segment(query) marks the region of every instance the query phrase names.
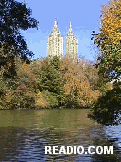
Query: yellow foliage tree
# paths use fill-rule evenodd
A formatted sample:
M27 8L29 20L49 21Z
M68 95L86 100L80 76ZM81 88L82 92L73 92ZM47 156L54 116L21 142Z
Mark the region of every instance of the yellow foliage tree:
M101 19L100 17L102 26L100 29L101 32L106 34L107 38L111 38L109 40L111 39L112 43L117 44L119 44L121 40L121 0L114 0L110 1L107 5L103 5L101 9L102 9L101 12L102 10ZM108 39L107 40L108 42Z
M62 61L61 68L62 80L64 83L64 87L65 93L69 98L71 103L77 101L78 105L83 107L84 106L88 106L94 102L97 98L99 96L99 92L98 90L94 90L91 86L89 78L93 76L93 72L94 70L93 68L91 72L91 69L87 68L89 65L90 64L83 60L82 60L77 64L72 61L74 60L64 58Z

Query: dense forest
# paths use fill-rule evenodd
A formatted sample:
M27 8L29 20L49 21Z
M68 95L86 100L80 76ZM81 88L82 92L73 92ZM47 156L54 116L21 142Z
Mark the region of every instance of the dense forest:
M57 108L92 108L89 117L102 124L117 124L117 119L119 119L121 108L121 87L120 83L121 71L121 0L112 0L107 5L103 5L101 9L101 26L99 29L99 33L92 32L92 38L99 52L96 62L92 64L83 58L79 58L77 62L73 61L72 59L66 58L60 59L56 56L50 59L44 58L33 60L30 59L33 54L27 47L26 42L20 32L20 30L26 30L29 28L38 28L38 21L31 17L31 10L27 8L25 4L17 2L13 0L1 0L0 5L1 9L0 14L1 18L0 23L1 25L0 36L0 109L20 109L24 108L28 109ZM114 80L113 84L110 82Z

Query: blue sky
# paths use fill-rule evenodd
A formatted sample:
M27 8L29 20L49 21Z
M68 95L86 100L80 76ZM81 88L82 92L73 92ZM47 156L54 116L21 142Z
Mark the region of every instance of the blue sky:
M29 6L32 10L32 17L33 17L39 21L39 28L38 30L34 29L29 29L26 31L22 31L22 34L25 38L29 49L35 54L34 58L46 57L47 42L47 38L49 35L53 27L55 19L56 17L58 20L58 27L60 31L65 40L69 27L70 20L72 23L72 28L78 41L78 55L85 56L85 58L90 60L94 60L96 53L94 49L93 41L91 41L91 34L93 30L98 31L98 27L100 26L99 15L100 17L100 9L101 5L109 3L108 2L108 0L28 0L22 1L24 0L17 0L20 2L25 2L28 8Z

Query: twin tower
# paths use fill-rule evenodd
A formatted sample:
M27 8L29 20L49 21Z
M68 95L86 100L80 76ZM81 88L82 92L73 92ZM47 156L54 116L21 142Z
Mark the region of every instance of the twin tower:
M57 25L57 20L55 20L53 30L52 30L50 35L47 40L47 57L51 57L50 58L54 56L58 56L61 59L63 56L63 37L61 35ZM65 46L65 57L70 58L76 61L77 61L78 57L78 40L76 39L72 30L72 26L70 21L70 25L68 33L66 37Z

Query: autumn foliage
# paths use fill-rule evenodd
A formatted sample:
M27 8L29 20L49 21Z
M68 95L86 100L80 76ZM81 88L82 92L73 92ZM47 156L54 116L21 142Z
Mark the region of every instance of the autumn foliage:
M61 70L62 81L64 82L64 89L65 93L68 98L69 102L72 106L75 102L75 104L81 107L87 107L91 105L97 98L99 95L99 91L95 89L95 87L97 80L97 74L95 69L89 62L82 59L80 60L78 64L77 64L71 59L66 59L66 58L62 60L62 63L60 68Z
M121 74L121 15L121 0L112 0L107 4L102 6L101 14L100 18L101 22L101 26L99 29L99 33L97 34L94 33L93 36L94 34L95 41L94 41L100 51L100 53L97 59L97 64L99 67L99 72L103 74L103 76L109 80L110 80L113 78L118 78Z
M93 33L94 37L94 42L97 46L100 53L97 59L97 63L96 65L99 69L99 79L101 75L101 77L103 81L103 83L101 87L102 93L102 97L101 95L92 107L91 112L89 115L92 119L96 120L99 123L106 125L112 125L121 123L121 117L120 119L121 111L121 84L120 80L121 76L121 0L112 0L107 4L102 6L101 11L101 16L100 18L101 22L101 26L99 29L99 33L97 34L96 35L94 31ZM111 84L111 81L114 81L117 80L114 84Z
M4 109L21 108L49 108L66 107L70 108L75 107L75 108L88 107L97 99L100 94L96 86L98 80L98 76L95 67L86 60L82 59L77 63L70 59L64 58L60 61L56 55L53 59L49 60L46 58L34 61L29 64L23 63L19 58L15 60L16 66L17 76L13 80L6 78L1 78L4 85L0 90L5 94L1 94L1 101L0 103L1 109L6 108Z
M107 38L110 38L106 41L112 41L112 43L117 44L119 44L121 40L121 0L114 0L110 1L107 5L103 5L101 9L101 25L102 23L101 29L100 27L101 32L106 34Z

